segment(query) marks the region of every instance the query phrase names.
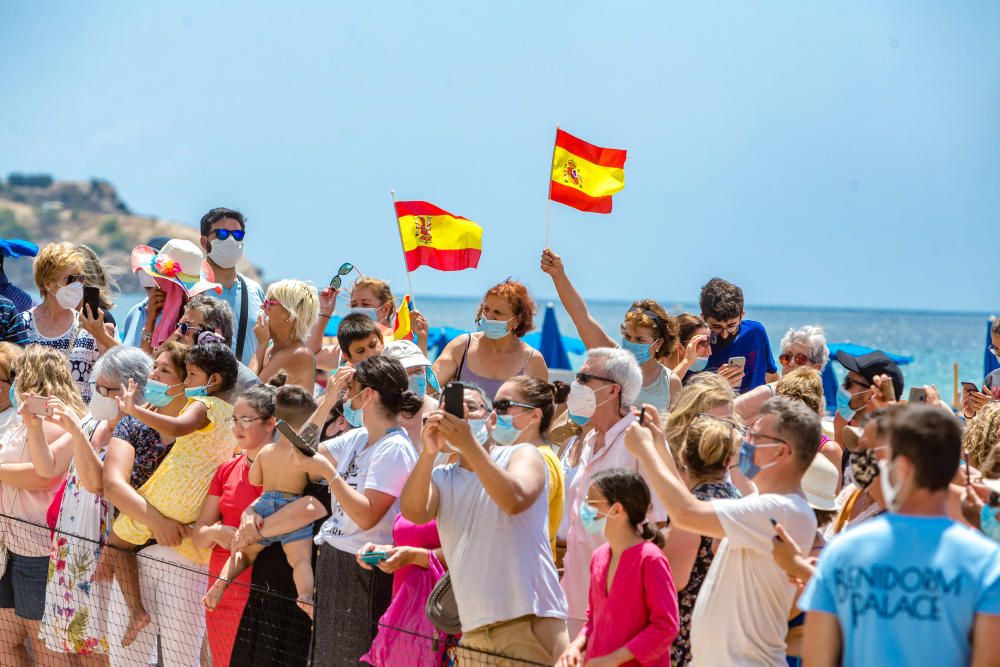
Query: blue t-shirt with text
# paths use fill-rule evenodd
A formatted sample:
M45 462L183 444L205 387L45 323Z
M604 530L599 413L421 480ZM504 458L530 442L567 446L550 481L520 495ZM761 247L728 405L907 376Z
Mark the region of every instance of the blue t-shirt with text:
M1000 615L1000 546L981 534L946 517L924 517L888 514L869 520L834 539L823 551L816 570L797 606L804 611L836 614L844 641L842 665L860 665L969 665L971 658L970 640L976 613Z
M716 371L731 358L742 356L746 358L744 374L739 393L743 393L766 383L766 374L778 372L765 328L761 323L751 320L743 320L735 340L727 347L712 346L712 350L706 367L707 371Z

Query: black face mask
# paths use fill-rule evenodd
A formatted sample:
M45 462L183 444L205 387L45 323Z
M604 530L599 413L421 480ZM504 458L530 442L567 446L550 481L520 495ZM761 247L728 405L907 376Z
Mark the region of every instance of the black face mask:
M724 338L720 336L715 336L715 341L711 345L713 351L727 349L735 340L739 334L739 328L736 332Z

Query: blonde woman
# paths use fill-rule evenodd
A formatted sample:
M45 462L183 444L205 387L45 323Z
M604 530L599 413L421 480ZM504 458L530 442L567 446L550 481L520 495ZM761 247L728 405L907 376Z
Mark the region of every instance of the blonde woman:
M689 382L677 403L667 418L664 433L676 459L678 455L678 445L684 441L684 434L691 423L701 414L705 413L720 417L732 417L735 396L732 388L726 380L716 373L706 372L697 375Z
M28 664L22 643L27 637L38 664L49 664L58 660L40 636L50 559L51 539L46 523L46 514L65 475L46 477L37 473L31 461L29 441L44 442L56 456L62 456L61 448L72 448L71 439L62 437L67 433L62 420L82 416L86 410L72 377L69 363L64 355L49 347L33 345L25 351L15 366L14 392L20 415L0 435L0 514L7 515L0 520L0 534L8 551L8 567L0 581L0 626L5 630L0 635L0 655L19 656ZM48 397L48 406L54 409L53 416L44 420L26 410L26 399L34 396Z
M825 412L825 402L822 383L822 377L820 371L810 366L800 366L789 372L785 373L775 386L775 394L802 401L822 418ZM838 472L838 478L842 477L843 448L836 442L824 434L821 439L820 449L816 452L821 454L835 466ZM837 491L841 486L838 481Z
M117 345L116 323L111 313L115 305L114 296L120 291L114 274L118 269L104 266L95 251L88 246L83 244L76 245L84 257L84 285L99 288L99 312L93 313L81 307L81 323L95 338L101 350L107 350Z
M22 313L29 344L37 344L52 348L60 352L69 360L72 379L85 403L91 396L90 377L94 362L105 349L84 326L77 308L82 301L85 276L85 255L72 243L50 243L43 247L35 258L33 269L35 283L42 298L42 302L30 310Z
M983 467L993 446L997 444L1000 431L1000 402L989 402L982 407L972 420L968 420L963 439L963 448L968 456L970 465L977 468Z
M249 366L265 384L281 370L286 372L288 383L301 386L312 392L315 378L315 358L305 341L310 329L317 320L318 300L316 289L308 283L297 280L283 280L269 286L254 331L258 344Z

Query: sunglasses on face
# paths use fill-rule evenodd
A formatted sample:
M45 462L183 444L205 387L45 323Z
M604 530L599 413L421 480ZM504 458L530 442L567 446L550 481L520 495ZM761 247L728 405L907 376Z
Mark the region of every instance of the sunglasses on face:
M70 274L63 279L64 285L70 285L76 282L83 283L85 279L84 275L80 274Z
M240 242L244 240L245 234L245 230L235 230L219 229L212 232L217 240L225 240L231 236L235 241Z
M578 372L576 375L576 380L580 383L585 385L592 380L596 380L613 384L616 384L616 381L605 377L599 376L584 372Z
M856 385L865 389L869 389L872 385L857 380L847 376L844 380L842 385L845 390L849 390L852 386Z
M352 263L346 262L339 267L337 274L330 280L329 287L333 289L340 289L342 282L342 276L345 276L349 274L353 271L357 271L359 276L363 277L360 271L357 270Z
M800 353L788 354L790 353L784 353L779 356L779 361L784 365L788 365L803 366L813 362L807 355Z
M268 311L272 307L276 305L281 305L280 302L274 299L268 299L262 303L261 307L264 311Z
M204 327L198 326L183 322L179 322L176 326L176 330L183 336L187 336L189 332L194 332L198 335L210 330Z
M494 411L499 415L506 416L511 407L520 407L528 409L535 409L535 406L533 406L507 399L500 399L493 402Z

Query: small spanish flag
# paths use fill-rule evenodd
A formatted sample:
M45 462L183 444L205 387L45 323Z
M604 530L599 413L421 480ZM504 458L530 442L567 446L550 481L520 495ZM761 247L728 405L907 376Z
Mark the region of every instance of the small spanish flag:
M588 143L557 128L550 185L550 199L580 210L598 213L610 213L612 209L612 195L624 188L624 166L626 158L626 150L604 148Z
M395 323L393 331L393 340L407 340L414 341L414 336L411 327L410 311L411 295L405 295L396 313Z
M399 201L395 205L408 271L413 272L417 267L426 265L441 271L456 271L477 267L482 248L482 228L468 219L453 215L427 202L421 201Z

